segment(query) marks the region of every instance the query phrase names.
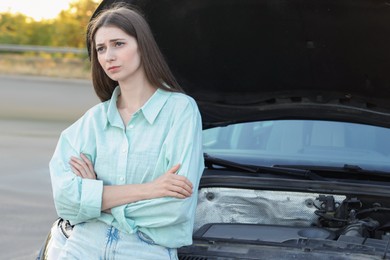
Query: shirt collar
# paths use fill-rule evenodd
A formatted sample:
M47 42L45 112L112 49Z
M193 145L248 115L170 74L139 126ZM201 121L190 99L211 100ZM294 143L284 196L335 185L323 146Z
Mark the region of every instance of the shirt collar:
M123 123L117 108L117 103L118 97L121 92L120 93L120 88L118 85L114 90L111 98L108 102L107 119L107 123L111 124L110 125L123 128Z
M153 124L156 118L160 112L162 108L171 94L171 92L166 91L159 88L157 90L149 99L144 105L141 109L143 114L147 121L151 124Z
M172 93L158 88L155 92L144 105L140 108L146 120L151 124L153 124L156 118L164 105L171 94ZM107 113L107 121L110 125L123 128L123 122L118 111L117 107L117 103L118 97L120 93L120 88L118 85L114 90L111 98L109 101Z

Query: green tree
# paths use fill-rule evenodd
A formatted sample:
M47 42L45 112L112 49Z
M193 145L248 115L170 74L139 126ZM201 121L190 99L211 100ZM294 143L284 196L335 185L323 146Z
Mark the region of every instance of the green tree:
M19 44L25 44L28 40L28 35L24 31L27 24L31 21L25 15L17 13L18 14L4 13L0 13L0 43Z
M0 13L0 44L42 45L47 46L59 46L84 48L85 46L86 27L95 9L97 8L98 4L97 0L78 0L72 2L67 10L62 11L55 19L36 21L22 14Z
M62 11L57 18L54 23L56 30L54 34L53 42L52 42L54 46L63 46L78 47L80 48L85 47L85 43L86 31L87 25L93 13L97 6L97 2L93 0L80 0L71 3L69 9Z

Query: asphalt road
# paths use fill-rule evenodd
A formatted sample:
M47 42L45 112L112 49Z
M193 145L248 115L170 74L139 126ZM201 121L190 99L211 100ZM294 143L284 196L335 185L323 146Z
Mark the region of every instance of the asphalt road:
M46 78L8 76L0 75L0 174L1 178L0 185L0 259L35 259L38 252L56 216L52 197L48 165L50 159L61 131L68 126L84 113L87 109L99 102L93 91L91 84L87 81L75 80L62 80Z

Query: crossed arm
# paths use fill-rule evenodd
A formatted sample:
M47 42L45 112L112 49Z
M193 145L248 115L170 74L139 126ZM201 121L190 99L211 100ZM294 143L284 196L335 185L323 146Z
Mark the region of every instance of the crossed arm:
M176 174L180 167L180 163L171 168L161 176L151 182L140 184L114 185L103 186L102 204L101 211L109 211L111 208L122 205L142 200L165 197L171 197L183 199L191 196L193 191L193 185L186 177ZM80 154L80 158L72 157L69 162L74 174L85 179L96 179L96 174L92 163L84 154Z

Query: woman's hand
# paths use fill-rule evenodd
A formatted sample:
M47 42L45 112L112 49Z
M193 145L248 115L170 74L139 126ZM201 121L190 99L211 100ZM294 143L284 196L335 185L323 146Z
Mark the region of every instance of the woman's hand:
M164 174L150 183L147 183L150 189L150 194L152 198L167 197L174 197L183 199L191 196L192 194L193 185L186 177L176 174L180 167L180 164L177 164L170 169Z
M90 179L96 179L96 174L94 170L92 162L83 154L81 153L80 155L81 159L72 156L69 163L70 163L73 173L83 178Z

